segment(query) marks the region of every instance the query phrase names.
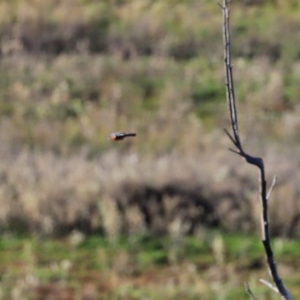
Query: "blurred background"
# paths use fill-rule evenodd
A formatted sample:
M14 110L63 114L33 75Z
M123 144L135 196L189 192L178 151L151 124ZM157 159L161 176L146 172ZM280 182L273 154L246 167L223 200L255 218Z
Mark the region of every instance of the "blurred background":
M227 150L231 145L223 130L229 127L223 68L222 12L216 1L206 0L42 0L0 0L0 7L0 244L0 299L219 299L248 298L242 283L247 280L260 299L276 299L274 295L258 283L258 278L267 277L260 237L260 224L257 171ZM295 0L231 0L231 16L232 56L240 131L245 150L264 158L268 183L277 173L278 181L269 203L271 227L275 253L280 261L282 275L296 296L300 278L296 271L300 264L298 256L300 229L299 175L300 159L300 84L300 3ZM137 132L137 137L118 142L107 141L108 134L115 131Z

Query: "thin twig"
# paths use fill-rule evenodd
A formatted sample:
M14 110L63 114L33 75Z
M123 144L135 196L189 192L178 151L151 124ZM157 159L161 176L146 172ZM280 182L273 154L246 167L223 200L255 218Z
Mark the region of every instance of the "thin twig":
M221 5L223 13L223 30L224 52L224 65L226 81L226 93L230 118L233 135L231 135L226 129L225 131L228 136L237 149L231 151L243 157L248 163L256 166L259 170L260 195L261 207L262 207L261 214L262 237L262 241L267 259L267 263L273 280L275 285L282 297L282 299L289 300L291 299L290 293L285 287L278 273L276 263L274 259L271 243L268 215L268 197L271 193L269 192L267 196L267 183L265 178L264 163L262 158L249 155L243 149L240 139L236 106L234 88L234 84L231 60L230 43L229 17L228 0L223 0L223 5ZM270 190L271 191L275 184L274 180Z
M272 192L277 181L277 175L275 175L272 182L271 186L267 195L267 200L268 200Z
M244 285L247 292L250 296L252 299L257 300L258 300L254 295L251 290L247 282L245 282Z
M278 288L271 283L264 279L259 279L259 281L271 289L277 293L279 293Z

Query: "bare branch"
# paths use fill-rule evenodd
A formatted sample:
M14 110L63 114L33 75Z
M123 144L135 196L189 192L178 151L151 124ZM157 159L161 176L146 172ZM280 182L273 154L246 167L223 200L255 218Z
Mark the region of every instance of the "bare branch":
M267 195L267 200L268 200L272 192L277 181L277 175L275 175L273 179L272 184Z
M224 129L225 132L235 146L238 147L238 143L237 145L235 140L228 131L227 129Z
M228 150L238 155L240 155L242 154L238 151L231 148L228 148Z
M271 289L277 293L279 293L278 288L266 280L264 279L260 279L259 281Z
M254 295L251 290L247 282L244 283L247 293L251 296L249 297L253 298L251 299L258 300Z
M231 151L243 157L248 163L256 166L259 170L260 196L261 206L262 208L261 213L262 241L267 259L267 263L270 271L270 273L275 285L282 297L282 299L288 300L292 299L288 291L285 287L278 273L271 246L271 242L268 217L268 201L267 201L270 191L267 196L267 181L266 183L263 159L259 157L255 157L248 154L243 150L239 133L234 88L234 84L231 60L230 43L229 16L229 11L228 6L229 0L223 0L223 4L221 6L223 13L223 31L224 53L224 61L226 92L227 100L233 136L225 130L230 139L237 149ZM275 183L271 187L270 192L275 184Z

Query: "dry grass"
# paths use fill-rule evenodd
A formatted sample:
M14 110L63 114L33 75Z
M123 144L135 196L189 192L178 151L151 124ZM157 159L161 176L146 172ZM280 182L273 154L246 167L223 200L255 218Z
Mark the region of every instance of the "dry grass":
M219 137L213 147L202 151L201 155L189 155L182 153L176 153L159 157L145 157L133 151L121 154L117 151L110 151L100 157L90 158L83 152L70 155L65 155L25 150L14 152L2 146L0 174L1 174L0 197L1 208L0 222L2 228L15 231L27 231L43 235L68 234L75 229L87 233L102 232L111 237L117 237L124 234L169 234L174 235L197 234L207 227L219 227L230 232L252 232L259 229L258 201L256 173L245 164L240 164L240 160L225 151L226 142L221 142L224 138ZM298 178L295 167L300 161L287 159L298 149L273 148L264 151L261 147L259 153L265 156L269 182L275 173L280 174L278 185L270 202L270 218L273 232L278 235L298 236L298 222L300 210L298 203Z
M204 226L220 226L229 231L241 230L247 232L257 227L256 174L247 168L240 169L240 161L226 153L228 143L220 131L227 123L224 81L223 77L220 8L209 1L195 1L167 3L160 1L130 1L113 3L93 1L29 1L30 5L18 0L0 3L1 22L0 27L1 52L0 107L1 174L0 181L1 208L0 219L2 228L21 230L43 234L66 234L76 228L86 232L100 231L112 236L124 233L195 234ZM294 1L261 1L260 5L244 6L239 2L233 3L232 18L234 41L233 50L241 131L248 147L267 157L266 165L271 174L278 173L281 178L270 211L274 216L274 233L297 236L298 220L296 158L300 132L298 103L299 51L293 46L298 33L299 16L293 12ZM116 130L136 131L138 135L134 140L117 144L108 142L106 138L109 133ZM279 199L288 195L288 205L283 205ZM284 221L288 213L290 222Z

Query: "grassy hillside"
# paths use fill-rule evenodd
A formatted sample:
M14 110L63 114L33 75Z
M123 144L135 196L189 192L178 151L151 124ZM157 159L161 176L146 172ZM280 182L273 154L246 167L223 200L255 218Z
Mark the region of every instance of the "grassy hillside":
M143 232L169 232L169 226L178 218L182 223L187 218L190 225L183 232L194 233L204 224L232 231L239 229L248 232L257 228L256 175L226 151L229 143L222 131L222 127L228 127L222 58L222 21L220 7L209 1L31 1L15 1L0 2L1 21L0 26L1 58L0 65L0 154L1 158L0 199L2 209L0 224L4 230L11 228L44 234L65 234L78 227L87 232L110 232L103 212L110 211L119 222L116 232L131 232L130 224L140 223L139 229ZM247 148L266 158L269 181L276 172L279 176L278 192L274 194L271 211L274 215L274 233L298 236L299 196L297 166L300 162L298 156L300 123L298 98L299 92L300 53L297 44L300 30L299 4L294 1L253 1L247 4L232 0L232 28L236 91L242 136ZM116 130L137 131L137 138L119 143L112 143L107 140L108 133ZM199 217L204 213L209 216L203 220ZM159 210L161 221L155 221ZM286 202L280 205L283 194Z
M0 24L1 42L1 75L0 114L2 118L1 134L13 137L10 143L26 144L35 149L63 151L85 147L98 154L116 145L107 145L106 134L114 129L135 130L140 133L134 147L135 152L155 154L168 152L172 149L197 149L201 142L195 136L220 129L226 125L227 116L225 112L222 55L220 7L210 1L191 1L117 1L113 2L85 1L30 1L25 4L21 1L2 2L0 6L1 15L5 16ZM297 98L299 88L297 84L300 52L295 43L299 37L299 17L293 1L274 4L270 0L263 5L246 6L237 1L232 6L233 53L235 61L236 92L239 100L241 120L244 129L257 127L253 134L263 133L277 139L297 140L299 135L298 107Z
M223 131L228 125L224 80L222 38L222 11L214 0L117 0L109 1L87 0L0 1L0 231L0 299L140 299L247 299L242 281L247 280L259 299L275 299L275 295L258 283L258 278L267 278L261 245L257 242L260 230L257 173L226 150L230 144ZM300 4L295 0L231 0L232 48L236 93L242 139L247 150L264 157L268 182L278 173L278 183L269 202L272 234L279 237L274 240L274 250L280 266L280 271L295 298L299 290L297 241L288 239L299 237L300 227L299 183L300 117L299 87L300 71ZM106 140L112 131L135 131L137 138L117 143Z

